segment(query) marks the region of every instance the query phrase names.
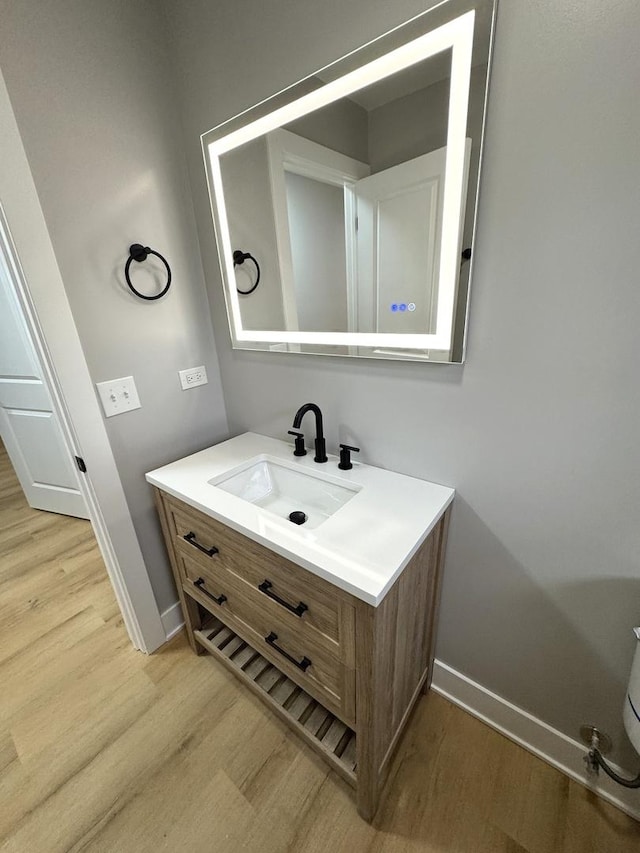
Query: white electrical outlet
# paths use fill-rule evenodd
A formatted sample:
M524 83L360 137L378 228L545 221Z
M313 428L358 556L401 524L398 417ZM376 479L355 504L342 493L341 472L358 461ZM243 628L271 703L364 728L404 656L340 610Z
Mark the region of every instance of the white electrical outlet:
M179 371L179 375L182 389L186 390L190 388L208 383L206 368L203 366L202 366Z
M133 376L130 376L95 384L97 388L105 413L105 417L109 417L129 411L140 408L141 404L138 395Z

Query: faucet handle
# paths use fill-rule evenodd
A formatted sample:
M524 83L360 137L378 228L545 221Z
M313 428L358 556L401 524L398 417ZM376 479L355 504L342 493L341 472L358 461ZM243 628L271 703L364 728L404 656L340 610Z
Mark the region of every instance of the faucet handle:
M288 434L295 436L295 445L294 456L303 456L307 454L307 452L304 443L304 436L302 432L297 431L293 430L289 430Z
M351 452L361 452L358 447L351 446L344 444L340 444L340 460L338 467L343 470L348 470L353 468L350 456Z

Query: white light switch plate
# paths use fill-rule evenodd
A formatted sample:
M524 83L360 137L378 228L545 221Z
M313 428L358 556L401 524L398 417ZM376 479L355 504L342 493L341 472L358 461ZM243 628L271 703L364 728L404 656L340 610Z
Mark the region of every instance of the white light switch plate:
M182 389L185 390L200 385L207 384L208 380L205 366L196 367L179 371L179 375Z
M95 384L97 388L105 413L105 417L109 417L129 411L140 408L141 406L133 376L130 376Z

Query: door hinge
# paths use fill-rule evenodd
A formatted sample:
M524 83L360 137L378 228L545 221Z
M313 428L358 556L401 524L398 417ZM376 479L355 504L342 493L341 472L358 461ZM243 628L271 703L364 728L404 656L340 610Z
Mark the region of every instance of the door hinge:
M358 232L359 228L359 219L357 215L355 218L355 231Z
M87 469L86 465L84 461L81 457L77 456L75 456L76 463L78 468L82 473L86 473Z

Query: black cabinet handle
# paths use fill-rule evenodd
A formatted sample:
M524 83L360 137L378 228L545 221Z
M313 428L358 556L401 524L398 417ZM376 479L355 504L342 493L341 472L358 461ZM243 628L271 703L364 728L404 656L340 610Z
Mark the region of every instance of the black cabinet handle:
M309 609L307 605L301 601L298 605L294 606L278 596L278 595L271 591L273 584L269 580L265 579L262 583L258 585L258 589L263 593L283 607L297 616L300 617Z
M216 597L206 590L204 586L205 582L204 578L199 578L193 582L194 586L198 589L205 595L212 600L217 604L221 606L226 600L227 602L227 597L223 594L217 597Z
M194 532L190 532L182 537L183 539L203 553L210 557L212 557L219 552L217 548L213 545L209 550L196 541L196 535Z
M272 632L267 636L265 637L265 641L295 666L304 672L311 664L311 660L305 656L299 661L298 661L274 642L278 639L277 633Z

